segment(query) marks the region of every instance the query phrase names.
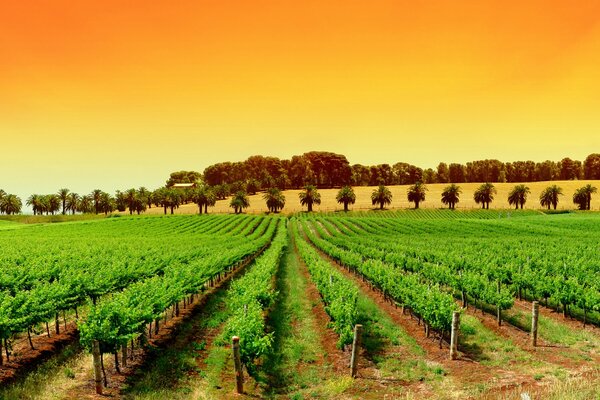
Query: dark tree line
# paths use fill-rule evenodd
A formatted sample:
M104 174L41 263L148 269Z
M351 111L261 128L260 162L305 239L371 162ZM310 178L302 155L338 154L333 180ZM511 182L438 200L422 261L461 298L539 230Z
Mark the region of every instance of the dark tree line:
M191 171L182 171L172 174L167 184L192 182L200 179L220 193L220 199L244 189L250 194L273 187L283 190L292 188L297 189L310 185L320 188L340 187L345 186L412 185L418 182L427 183L511 182L516 183L542 181L600 179L600 154L590 154L583 162L566 158L559 161L546 160L541 162L527 161L504 162L493 159L472 161L465 164L440 162L436 169L431 168L425 169L403 162L392 164L366 165L357 164L351 165L345 156L328 152L310 152L284 160L275 157L253 156L242 162L223 162L206 167L203 174Z

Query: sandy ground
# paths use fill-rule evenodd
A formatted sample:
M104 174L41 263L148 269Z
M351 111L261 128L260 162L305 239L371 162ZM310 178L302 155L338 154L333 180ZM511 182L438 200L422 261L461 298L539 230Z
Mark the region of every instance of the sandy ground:
M576 205L571 200L576 189L589 183L600 189L600 181L558 181L525 183L532 190L525 208L529 209L540 209L539 198L540 193L548 186L555 184L563 189L564 195L560 197L558 209L576 209ZM338 189L320 189L322 205L314 205L314 211L332 211L343 210L343 206L337 203L335 199ZM421 203L420 208L441 208L445 207L440 201L442 191L449 184L429 184L425 202ZM461 201L457 204L456 209L472 209L481 207L473 201L473 193L481 183L465 183L459 185L462 190ZM393 196L392 204L387 208L392 209L412 208L413 204L408 202L406 196L408 185L389 186ZM367 210L373 208L369 197L375 187L355 187L356 199L356 204L350 206L350 210ZM498 193L490 207L503 209L514 208L508 205L508 194L516 183L496 183ZM306 207L301 207L298 197L299 190L285 190L284 194L286 198L286 204L282 212L287 214L306 211ZM253 214L268 212L265 202L262 198L263 193L249 196L250 206L245 212ZM215 207L209 208L209 213L233 213L229 205L230 199L218 201ZM193 204L186 204L175 210L175 214L191 214L198 213L198 208ZM592 210L600 211L600 192L592 197ZM156 214L163 213L163 209L154 207L145 213L150 214Z

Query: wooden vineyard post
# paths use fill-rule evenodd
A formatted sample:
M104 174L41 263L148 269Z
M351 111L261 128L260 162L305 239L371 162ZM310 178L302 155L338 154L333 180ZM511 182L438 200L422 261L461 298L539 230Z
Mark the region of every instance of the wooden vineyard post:
M361 344L362 328L363 328L361 324L355 325L353 342L352 346L351 363L351 375L353 378L356 377L357 371L359 352Z
M240 356L239 337L235 336L232 339L232 345L234 361L235 373L236 383L236 387L237 393L242 394L244 393L243 384L244 384L243 379L243 372L241 360Z
M127 342L126 340L122 345L122 358L121 363L123 367L126 367L127 365L127 355L128 351Z
M95 388L97 394L101 395L103 394L102 379L101 367L100 350L99 342L95 339L92 343L93 364L94 368Z
M537 301L533 301L532 306L532 316L531 337L531 343L533 347L537 347L538 322L539 310L539 302Z
M458 338L460 322L460 312L453 312L452 319L451 331L450 350L450 358L453 360L457 359L458 355Z

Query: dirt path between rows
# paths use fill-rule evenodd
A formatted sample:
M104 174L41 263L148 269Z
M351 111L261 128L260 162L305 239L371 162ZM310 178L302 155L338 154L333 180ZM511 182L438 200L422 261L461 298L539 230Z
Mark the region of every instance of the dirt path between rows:
M323 302L318 290L312 280L310 274L306 265L299 255L294 237L293 242L294 252L299 264L301 273L306 282L307 290L306 294L313 306L312 311L315 316L317 322L316 327L321 340L321 344L326 353L325 358L333 366L336 373L348 373L350 358L349 352L344 352L337 348L338 337L337 334L327 327L331 320L325 310Z
M4 353L4 365L0 367L0 385L7 385L23 376L54 355L66 346L79 338L79 333L76 322L68 322L66 328L61 324L60 334L56 334L53 326L50 327L51 333L50 337L45 333L32 336L32 342L35 348L32 350L26 336L20 338L18 343L13 344L12 353L8 362ZM3 347L2 352L6 351Z
M75 399L87 399L118 398L122 397L121 389L126 383L128 379L134 379L137 372L147 363L152 363L152 358L147 350L137 346L133 352L129 348L129 356L127 366L120 368L121 372L117 373L115 368L114 355L104 354L104 363L108 381L108 387L104 388L104 394L100 396L95 394L91 356L83 357L73 369L75 377L62 386L63 393L53 393L54 398ZM171 309L166 311L168 317L166 323L163 318L160 321L158 334L153 334L148 339L148 347L155 349L168 348L176 343L179 331L185 321L189 320L201 312L206 303L214 293L221 290L228 285L233 278L242 274L253 261L264 251L265 247L251 257L232 272L223 275L220 281L215 282L214 286L207 288L202 294L194 295L193 301L184 308L183 302L179 302L179 316L172 315ZM121 354L119 354L119 363L121 360ZM195 336L189 340L197 338Z
M532 377L514 372L506 369L482 365L477 362L468 354L462 353L458 360L449 360L449 348L447 342L443 343L442 349L439 348L439 339L433 337L427 338L424 332L423 326L418 325L418 321L408 313L403 315L400 309L385 298L383 294L355 274L342 267L320 250L313 246L317 252L335 268L356 284L362 293L376 303L392 320L406 331L425 351L428 360L440 363L449 374L462 384L474 384L478 383L493 384L493 390L506 390L524 385L536 387L537 383Z

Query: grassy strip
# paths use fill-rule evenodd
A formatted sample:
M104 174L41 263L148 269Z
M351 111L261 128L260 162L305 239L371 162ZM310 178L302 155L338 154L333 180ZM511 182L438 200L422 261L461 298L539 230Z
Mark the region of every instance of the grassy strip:
M75 342L67 346L48 360L26 375L26 377L14 383L0 389L0 399L7 400L17 399L21 400L54 398L51 396L54 392L53 387L60 386L61 382L75 378L73 370L79 359L84 356L82 349L77 340Z
M332 366L319 360L324 360L324 350L321 345L315 317L312 310L314 305L306 295L307 289L307 283L300 270L300 265L290 237L288 245L277 276L277 283L276 287L278 294L274 309L269 315L268 324L274 335L272 351L264 357L263 370L267 384L264 390L265 396L269 398L286 394L291 398L317 397L327 394L322 391L327 386L324 382L335 378ZM337 393L326 393L333 395Z

